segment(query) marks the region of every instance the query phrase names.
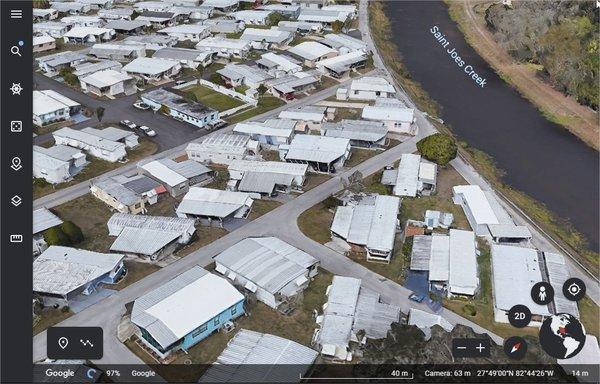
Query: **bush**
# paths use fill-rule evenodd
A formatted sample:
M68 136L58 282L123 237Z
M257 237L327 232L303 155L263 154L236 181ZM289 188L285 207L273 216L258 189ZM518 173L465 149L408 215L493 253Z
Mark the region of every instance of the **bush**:
M79 80L78 80L77 76L72 73L68 73L64 75L63 78L65 82L66 83L72 86L75 86L79 84Z
M212 73L209 79L212 83L224 86L225 85L224 81L221 76L217 73Z
M161 105L160 109L159 107L159 112L165 115L170 115L170 111L169 107L165 105Z
M477 311L473 304L465 304L462 309L464 314L465 314L472 317L477 315Z
M447 164L457 156L457 147L453 138L445 134L437 133L422 139L417 143L417 147L422 156L431 161L443 166Z
M44 232L44 238L45 242L49 245L62 245L66 246L71 244L68 236L64 233L60 226L49 228L49 229Z
M340 201L335 197L331 195L332 196L327 197L323 202L324 206L328 209L331 209L336 207L340 205Z
M71 221L65 221L59 226L62 231L68 238L71 244L76 244L81 242L84 238L83 234L80 228Z

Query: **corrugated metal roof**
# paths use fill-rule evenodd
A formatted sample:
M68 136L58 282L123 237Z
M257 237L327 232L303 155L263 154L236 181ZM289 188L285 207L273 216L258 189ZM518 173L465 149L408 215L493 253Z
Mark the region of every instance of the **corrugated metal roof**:
M306 41L308 42L303 42L288 49L289 52L307 60L314 60L319 58L336 52L335 50L323 44L313 41Z
M449 271L450 237L445 235L432 235L430 260L429 269L429 281L449 281Z
M212 170L204 165L199 163L192 160L186 160L179 162L175 162L174 160L166 158L166 159L157 160L161 163L182 176L189 179L206 174L212 172Z
M242 329L228 342L226 347L217 359L215 364L210 367L198 382L218 382L222 383L229 382L294 382L308 370L319 354L312 349L292 341L273 335L260 333L248 330Z
M475 244L475 237L474 232L454 229L451 229L449 233L450 237L449 267L449 288L450 292L460 294L473 295L477 289L479 282L477 271L477 264Z
M379 121L394 121L401 122L412 123L414 119L414 109L410 108L406 108L395 106L376 106L364 106L362 113L362 118L365 119Z
M486 196L481 188L477 185L462 185L453 187L453 194L456 195L460 194L468 207L473 217L477 224L500 224L500 223Z
M250 137L245 135L229 134L215 134L207 137L200 143L191 142L186 148L186 151L190 151L202 153L209 153L232 154L242 155L246 153L248 144Z
M225 218L245 205L251 207L253 201L248 193L227 191L205 188L191 187L176 210L179 213L183 213L201 216L208 216Z
M298 176L305 176L308 166L307 164L290 163L275 161L262 161L244 160L240 159L238 160L233 160L228 167L229 172L236 171L244 173L249 171L257 173L265 172L266 173L274 173Z
M421 159L421 155L409 154L402 154L398 169L396 182L393 191L394 195L401 196L415 197L417 193L419 183L418 182L419 167Z
M195 266L134 301L131 317L131 322L147 330L158 343L165 349L175 342L228 308L239 302L245 298L228 282L224 279L208 272L199 266Z
M95 181L92 187L96 187L100 189L117 200L118 202L128 206L135 204L141 201L141 197L134 192L118 182L111 178Z
M103 129L98 129L90 127L86 127L81 130L82 131L99 137L105 139L117 142L128 137L133 136L137 136L133 132L121 129L114 127L107 127Z
M350 90L365 91L384 92L391 93L395 93L394 87L390 84L388 80L382 77L366 76L361 78L353 80L350 86Z
M547 306L542 306L535 303L531 297L531 289L535 283L542 281L542 275L540 269L538 253L536 249L505 245L492 244L491 249L494 307L507 311L515 305L519 304L527 306L530 310L532 314L545 315L549 315L550 313ZM560 293L556 292L555 295Z
M306 253L275 237L266 237L262 238L248 238L241 241L222 252L214 258L217 263L221 264L274 295L285 286L306 273L306 269L318 262L315 258Z
M266 172L260 172L246 171L244 174L238 185L237 190L244 192L254 192L271 194L277 185L291 186L294 176L289 174Z
M505 238L515 238L528 239L532 237L530 230L527 226L517 226L513 224L489 224L488 228L492 237Z
M287 40L291 40L292 35L289 31L280 30L275 28L273 29L266 29L250 28L246 28L243 33L240 37L240 40L251 41L255 41L260 42L265 41L269 43L276 43L278 44L286 41Z
M107 139L105 139L97 135L88 133L82 130L75 130L69 127L65 127L51 133L55 136L62 137L69 140L73 140L88 145L108 151L112 152L121 149L125 149L125 144Z
M432 236L426 235L417 235L413 237L413 243L412 247L411 256L410 269L413 270L424 271L428 271L430 262L431 250Z
M385 251L391 251L393 248L397 224L397 215L400 205L400 199L393 196L376 195L373 205L370 200L365 201L353 206L341 206L337 208L331 228L333 232L344 238L351 243L365 246L370 249Z
M174 67L178 66L180 64L176 61L166 59L143 57L138 57L123 67L123 71L128 72L135 73L139 73L149 75L157 75L169 71Z
M292 140L285 158L291 160L309 161L323 163L331 163L344 156L349 151L350 143L349 139L311 135L296 135Z
M430 328L435 325L439 325L445 330L449 332L453 329L453 326L446 320L441 316L423 311L415 308L411 308L409 312L408 323L410 325L415 325L420 328Z
M236 124L233 130L234 132L249 135L259 135L277 137L282 137L288 139L292 136L294 131L294 127L296 122L290 120L286 120L292 122L291 126L288 126L284 128L275 127L266 125L266 123L259 123L255 122L245 123L240 123Z
M121 232L110 248L111 251L115 251L145 255L151 256L169 244L177 240L181 235L180 233L153 229L143 228L125 227Z
M388 132L388 128L381 122L361 120L351 120L345 119L337 123L331 123L327 122L323 124L322 130L325 131L325 136L346 138L352 140L372 142L376 142L385 138Z
M138 175L129 177L120 175L121 177L118 176L112 177L117 181L123 184L127 188L131 190L137 194L143 194L156 189L163 186L160 183L151 178L144 175Z
M400 321L400 307L380 302L379 294L362 287L358 299L354 319L353 330L355 334L364 329L367 338L376 339L385 338L392 323Z
M555 293L554 298L554 302L556 313L568 313L576 317L579 317L579 313L577 303L565 298L562 292L562 288L566 280L570 278L569 270L562 255L554 253L544 252L544 256L546 267L546 271L548 275L548 279L553 288Z
M155 160L148 163L139 166L153 177L166 184L172 187L174 187L186 182L187 182L187 178L184 177L177 172L173 170L159 160Z
M336 49L342 48L344 47L353 50L367 50L367 44L361 40L355 38L345 34L339 34L329 33L324 36L320 41L321 43ZM393 93L393 86L391 91Z
M45 208L41 208L33 211L33 233L34 235L61 224L64 222L62 220L47 209Z
M355 64L365 61L367 57L366 53L360 50L358 51L354 51L344 54L323 60L317 62L316 65L318 67L323 67L339 72L348 70Z
M124 213L116 213L111 216L107 223L107 226L109 230L109 235L114 236L120 234L123 229L128 227L133 228L141 228L157 230L168 232L176 232L181 235L187 233L194 233L194 219L172 217L139 215L135 215Z
M124 255L120 254L109 254L101 253L61 246L51 246L33 261L33 291L36 292L61 295L65 295L111 271L123 260Z

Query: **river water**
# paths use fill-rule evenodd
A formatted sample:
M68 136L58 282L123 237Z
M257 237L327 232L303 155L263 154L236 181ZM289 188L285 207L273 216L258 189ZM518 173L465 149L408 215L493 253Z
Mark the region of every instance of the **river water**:
M388 1L386 5L386 13L389 17L395 42L411 75L440 106L441 117L444 121L460 139L492 156L499 168L505 171L504 182L542 202L551 210L572 223L576 229L587 237L591 248L597 251L599 242L599 154L561 127L545 119L535 107L499 78L486 62L468 45L458 27L449 17L446 6L440 1L407 2L403 1ZM465 70L474 72L486 82L482 86L466 74ZM435 26L439 27L433 31L443 34L437 40L430 30ZM460 58L452 57L447 51L458 53Z

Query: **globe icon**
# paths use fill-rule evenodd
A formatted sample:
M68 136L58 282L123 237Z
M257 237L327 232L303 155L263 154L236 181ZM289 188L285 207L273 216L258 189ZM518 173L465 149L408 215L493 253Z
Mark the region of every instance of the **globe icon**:
M585 329L578 319L571 315L566 313L560 313L546 318L540 327L539 338L542 349L549 355L558 359L567 359L573 357L581 351L585 343L586 337Z

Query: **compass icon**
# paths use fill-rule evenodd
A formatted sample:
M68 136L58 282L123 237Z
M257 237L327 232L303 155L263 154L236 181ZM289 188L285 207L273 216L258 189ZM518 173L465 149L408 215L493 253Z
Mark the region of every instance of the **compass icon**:
M13 95L20 95L23 89L20 83L12 83L12 85L10 88L11 91Z

